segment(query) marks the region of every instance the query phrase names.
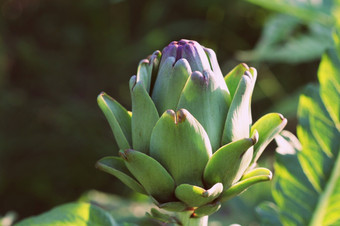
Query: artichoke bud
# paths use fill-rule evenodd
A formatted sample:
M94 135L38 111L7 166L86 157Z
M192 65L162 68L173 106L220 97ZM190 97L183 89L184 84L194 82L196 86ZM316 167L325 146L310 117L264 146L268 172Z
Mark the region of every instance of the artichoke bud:
M133 190L150 196L160 209L176 212L188 212L189 216L198 217L212 214L220 208L221 203L239 194L255 183L271 180L273 174L266 168L252 168L266 147L284 127L288 121L279 113L271 113L260 118L253 125L251 114L251 99L257 75L256 69L243 64L239 65L224 77L220 69L215 52L194 41L183 39L171 43L161 51L156 51L148 58L139 63L136 75L132 76L129 83L132 103L132 112L127 110L115 100L103 93L98 96L98 103L108 120L120 150L119 157L107 157L98 161L97 167L119 179Z

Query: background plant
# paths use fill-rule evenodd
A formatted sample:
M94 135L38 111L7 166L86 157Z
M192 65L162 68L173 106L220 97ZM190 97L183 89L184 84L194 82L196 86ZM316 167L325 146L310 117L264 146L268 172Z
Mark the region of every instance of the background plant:
M340 53L333 49L323 55L318 74L320 85L309 85L300 97L298 114L299 118L299 124L297 129L297 133L300 143L292 133L285 131L276 140L279 146L277 152L275 165L276 179L274 180L272 193L276 204L270 203L264 203L259 207L258 212L262 217L262 221L267 225L336 225L340 224L340 218L338 211L340 203L338 198L340 194L339 188L340 178L340 144L339 140L340 134L339 114L340 82Z

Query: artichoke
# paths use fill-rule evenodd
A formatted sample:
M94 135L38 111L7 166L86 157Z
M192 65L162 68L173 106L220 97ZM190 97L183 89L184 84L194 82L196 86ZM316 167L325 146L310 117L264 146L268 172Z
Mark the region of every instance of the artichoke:
M118 157L105 157L97 162L98 168L115 176L133 190L151 196L157 207L176 212L190 211L190 217L200 217L212 214L219 209L221 203L239 194L255 183L269 180L273 177L269 169L256 167L256 162L269 142L283 129L287 121L281 114L271 113L264 116L252 125L251 108L251 98L257 75L256 69L240 64L224 77L221 71L214 51L204 47L195 41L183 40L172 42L161 51L156 51L147 59L142 60L139 64L136 75L132 76L129 83L132 102L132 112L128 111L120 104L105 93L101 93L97 100L111 127L120 150Z

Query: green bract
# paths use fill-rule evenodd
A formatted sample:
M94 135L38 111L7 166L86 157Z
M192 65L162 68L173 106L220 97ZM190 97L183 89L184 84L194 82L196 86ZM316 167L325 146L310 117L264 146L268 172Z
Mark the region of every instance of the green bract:
M142 60L138 67L137 74L129 80L132 103L132 114L105 93L98 95L98 103L109 122L120 150L120 157L107 157L98 161L97 167L115 176L132 189L138 192L150 195L159 207L171 211L192 211L192 216L200 217L211 214L219 209L220 203L237 195L255 183L272 179L272 173L266 168L255 168L256 162L266 146L283 128L287 121L282 115L275 113L265 115L252 125L251 108L251 98L257 75L256 70L244 64L240 64L224 77L219 67L215 53L194 41L182 40L170 44L161 51L154 52L149 59Z

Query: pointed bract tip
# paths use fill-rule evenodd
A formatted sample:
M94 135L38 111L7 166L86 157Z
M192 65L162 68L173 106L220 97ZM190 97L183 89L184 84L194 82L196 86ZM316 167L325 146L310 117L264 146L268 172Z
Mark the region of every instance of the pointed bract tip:
M99 103L103 97L106 93L102 91L97 97L97 102Z
M173 67L176 68L185 68L188 72L189 76L192 73L190 65L187 59L183 58L179 59L178 61L174 61Z
M170 109L166 110L167 111L163 114L169 115L167 116L171 116L170 117L176 124L176 114L174 110Z
M119 154L119 155L123 160L128 161L128 156L127 156L129 149L125 149L127 150L122 151L124 150L120 150L118 154Z
M175 115L175 114L174 110L170 109L166 110L166 113L170 115Z
M254 77L257 76L257 72L256 68L252 67L251 66L249 70L253 72L252 73Z
M148 59L142 59L139 63L139 65L145 64L149 64L150 63Z
M181 109L177 111L176 116L176 124L178 124L184 122L186 119L186 111L185 109Z
M209 193L206 189L202 194L203 197L208 197L209 195Z
M281 120L282 120L281 125L285 126L286 125L288 121L282 114L278 113L279 116Z
M194 71L194 73L193 71L191 75L192 79L202 79L203 75L200 71Z
M129 87L131 91L132 91L136 84L137 80L137 76L135 75L131 76L131 77L129 81Z
M278 115L282 121L285 119L283 115L279 113L278 114Z
M247 77L252 78L252 76L249 70L245 71L244 75L249 76Z
M251 139L252 139L253 145L254 145L258 142L259 138L259 134L257 130L255 130L253 135Z
M208 72L204 70L202 74L200 71L196 71L192 72L191 76L190 77L192 81L196 82L201 85L204 86L202 85L207 85L209 81L209 74Z
M160 56L161 55L161 51L160 50L156 50L156 52L155 50L151 56L151 58L153 57L157 57L156 58Z
M168 114L175 115L175 114L174 110L170 109L166 110L167 115Z
M155 62L156 59L160 58L161 54L162 53L158 50L157 50L153 52L151 56L148 57L149 63L149 65Z
M193 214L189 217L192 218L197 218L198 217L196 213L191 213Z
M272 180L273 174L270 170L270 174L268 176L269 180Z
M98 160L95 164L95 168L98 169L100 169L100 162Z
M98 103L102 101L107 101L104 99L109 99L113 101L115 101L115 99L110 96L106 93L105 92L101 92L97 97L97 101Z
M245 63L241 63L244 68L246 68L246 70L249 70L249 66Z

